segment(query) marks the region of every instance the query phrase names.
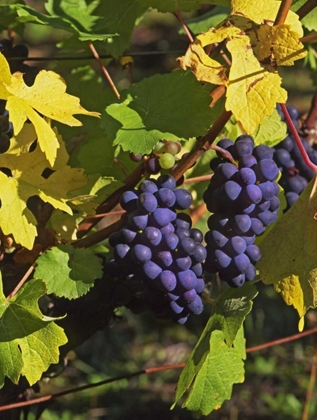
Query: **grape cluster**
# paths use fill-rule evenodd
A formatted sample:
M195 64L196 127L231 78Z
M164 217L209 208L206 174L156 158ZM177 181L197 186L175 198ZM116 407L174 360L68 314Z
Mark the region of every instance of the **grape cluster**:
M267 226L271 224L277 219L280 203L278 198L279 186L275 181L279 173L277 165L273 160L273 150L264 145L254 146L254 140L249 136L243 135L238 137L235 143L228 139L223 139L218 142L218 146L230 153L234 161L232 163L220 155L210 162L210 168L214 170L214 174L207 189L204 193L204 200L208 209L212 214L208 220L209 231L205 235L207 254L205 265L205 270L211 273L219 273L220 278L225 281L231 286L236 287L242 286L245 281L254 280L256 273L255 264L261 257L260 248L254 244L256 236L262 234Z
M273 160L277 163L282 175L279 181L285 192L285 196L287 203L287 209L291 207L296 201L301 193L316 173L308 167L304 161L299 149L292 134L289 132L288 136L274 148ZM310 145L306 139L301 138L302 143L311 161L315 164L317 164L317 151ZM298 131L298 125L299 111L293 106L287 106L288 111L295 127ZM284 122L284 115L278 107L278 110Z
M206 257L206 249L201 243L203 239L203 235L201 231L192 227L191 218L182 211L188 208L192 202L192 197L189 191L181 188L176 190L176 181L171 175L162 175L156 180L146 180L142 182L137 190L124 192L119 203L128 214L127 223L121 230L111 235L108 242L113 248L113 259L108 265L109 272L126 282L141 281L144 287L143 296L157 315L171 317L181 324L185 322L190 314L200 314L203 310L203 304L200 296L205 286L202 276L202 263Z

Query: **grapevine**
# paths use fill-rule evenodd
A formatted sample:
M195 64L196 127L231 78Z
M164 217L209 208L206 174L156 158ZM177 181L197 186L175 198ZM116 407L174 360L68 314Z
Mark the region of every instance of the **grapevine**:
M9 1L1 4L0 71L0 411L16 410L16 418L29 418L23 407L39 403L38 418L50 400L104 384L145 374L181 369L173 399L175 412L187 409L190 416L226 415L229 405L235 403L236 384L245 382L246 355L315 333L313 312L316 307L316 250L317 94L309 91L310 104L295 103L287 90L287 75L293 76L298 61L316 84L317 5L314 0L264 0L252 2L221 0L206 4L199 0L168 2L156 0L84 1L77 3L43 1L41 5ZM120 353L113 339L109 340L106 372L100 380L74 388L67 375L67 364L75 366L74 354L92 343L100 330L106 335L128 323L142 324L150 323L156 362L167 341L182 340L185 351L179 357L177 352L155 368L148 354L145 366L120 375L112 369L111 351ZM265 315L272 318L274 302L280 298L279 309L290 314L300 332L272 338L261 331L262 340L252 336L260 310L250 311L270 295L273 303L266 304ZM305 403L299 403L304 419L308 419L316 373L315 349ZM52 47L40 57L33 42L48 28ZM68 384L63 391L46 393L44 385L61 375ZM146 347L139 336L139 348Z

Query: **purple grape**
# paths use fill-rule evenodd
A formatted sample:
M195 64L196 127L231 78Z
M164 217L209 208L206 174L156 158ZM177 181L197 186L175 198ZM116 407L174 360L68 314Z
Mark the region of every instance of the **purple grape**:
M194 272L197 277L201 277L203 273L203 269L202 264L198 263L195 264L191 266L191 270Z
M265 145L259 145L254 148L252 153L255 158L259 161L264 159L268 159L272 161L274 152L273 152L272 148L269 147Z
M261 257L261 253L259 247L253 244L248 246L247 247L245 253L249 258L252 262L257 262Z
M203 241L203 235L201 231L199 229L195 228L191 228L189 232L190 233L190 237L197 242L200 243Z
M184 271L192 267L192 261L190 257L188 256L185 257L180 257L175 259L175 263L178 269Z
M129 243L133 242L133 241L136 237L137 233L133 230L126 228L122 228L120 232L120 240L122 240L122 242L126 243L130 244ZM111 246L113 246L112 244Z
M203 304L201 298L197 295L195 299L190 304L189 302L188 306L187 306L189 310L193 313L197 315L201 314L203 310Z
M114 247L114 256L120 260L124 259L127 255L130 250L130 248L128 245L124 244L119 244Z
M176 314L180 314L184 309L185 308L179 305L174 301L171 301L170 303L170 307L172 311ZM187 321L187 316L186 319Z
M145 180L139 185L138 190L141 193L148 193L153 194L157 192L158 190L156 183L150 180Z
M142 233L142 238L145 244L149 245L154 247L159 245L162 239L162 234L160 230L159 229L152 226L149 226L145 228Z
M221 164L218 168L217 172L216 172L215 176L224 182L227 180L231 179L235 173L236 174L238 172L238 168L234 165L231 163L226 163L228 162Z
M222 251L218 249L214 252L215 257L215 261L219 267L220 269L228 267L231 262L232 259L225 253Z
M168 250L173 250L178 246L179 240L178 236L174 233L170 233L168 234L164 234L162 240L165 246L166 246Z
M132 258L137 262L144 263L151 260L152 256L152 253L149 247L146 246L141 244L136 244L132 249Z
M205 283L203 279L201 278L197 278L197 283L195 289L195 290L197 294L201 294L204 291L205 287Z
M151 224L155 225L158 227L163 227L167 225L176 219L176 213L167 208L157 208L151 215Z
M176 287L177 283L177 280L175 274L171 271L167 270L163 270L160 274L158 278L158 285L160 289L164 292L169 292L173 291Z
M153 194L146 192L139 194L138 201L138 209L147 213L151 213L155 211L157 209L158 203L156 198Z
M136 210L138 197L136 193L132 191L127 191L123 193L120 199L120 204L122 208L128 212L130 212Z
M243 190L243 198L246 203L251 204L258 204L261 202L262 198L262 192L260 188L256 185L247 185Z
M241 168L245 168L245 167L249 168L253 168L257 163L257 159L252 155L243 155L239 160L239 167Z
M251 225L251 220L249 216L244 214L238 214L233 217L231 221L232 230L237 233L245 233L250 229Z
M197 293L195 289L191 289L191 290L186 291L183 295L184 298L187 303L190 303L194 301L198 295L197 294Z
M160 188L155 195L156 195L157 200L159 205L164 207L168 207L170 208L174 205L176 201L176 197L174 192L171 189L167 188Z
M173 264L173 259L172 255L170 251L160 251L157 255L157 263L163 268L171 266L172 262Z
M245 278L247 281L251 281L255 278L256 274L256 269L254 265L252 264L250 264L250 265L247 270L246 270L244 274L245 274Z
M128 215L128 223L131 228L136 230L138 230L136 231L145 229L148 224L148 222L149 216L146 214L139 214L138 210L133 212Z
M157 179L157 184L159 187L160 188L168 188L172 190L174 190L176 186L176 182L174 178L170 175L166 174L162 175Z
M162 272L162 268L152 261L147 261L143 266L143 271L144 273L148 278L153 280L158 277L158 275Z
M179 283L184 289L189 290L195 288L197 283L197 278L195 274L192 270L188 269L188 270L178 272L177 275L176 274Z
M261 182L272 181L274 181L278 176L278 172L279 172L276 164L273 160L269 159L263 159L257 163L254 169L257 176L257 180Z
M230 201L235 201L238 197L242 190L242 187L237 183L233 181L230 180L226 182L221 189L221 193L224 198Z
M193 201L192 196L190 192L184 189L176 189L174 192L176 199L175 208L180 210L184 210L188 208L192 203Z

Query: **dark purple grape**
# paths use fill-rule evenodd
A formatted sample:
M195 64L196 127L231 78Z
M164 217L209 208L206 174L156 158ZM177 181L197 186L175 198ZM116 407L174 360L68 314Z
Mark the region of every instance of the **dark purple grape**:
M143 266L143 271L144 273L148 278L153 280L158 277L158 275L162 272L162 268L152 261L147 261Z
M156 157L152 157L148 159L145 164L146 171L151 174L157 174L160 172L161 168L161 167L159 163L159 159Z
M136 244L132 249L132 258L137 262L144 263L151 260L152 256L152 253L150 248L144 245L140 244Z
M262 192L260 188L256 185L247 185L243 190L243 196L242 196L245 202L249 204L258 204L261 202L262 198Z
M194 314L198 315L202 313L203 309L203 304L201 298L197 295L195 299L190 304L189 302L188 306L187 306L190 311Z
M269 159L263 159L257 163L254 169L258 181L263 182L270 181L274 181L278 176L278 172L279 172L276 164L273 160Z
M267 159L272 160L274 152L273 152L272 148L269 147L265 145L259 145L254 148L252 153L255 158L259 161L260 160Z
M121 260L124 259L130 250L130 248L128 245L124 244L119 244L114 247L114 253L115 257Z
M232 259L225 253L222 251L218 249L216 249L214 253L215 257L215 261L219 267L219 269L228 267L231 262Z
M252 262L256 262L261 258L261 254L260 249L259 247L253 244L248 246L247 247L245 253L250 259Z
M157 263L163 268L171 266L173 262L173 258L171 252L169 251L159 251L156 258Z
M158 285L160 289L164 292L169 292L173 291L176 287L177 283L177 280L175 274L171 271L167 270L163 270L160 274L158 278Z
M201 243L203 240L203 236L202 232L198 229L194 228L191 228L189 232L190 233L190 237L196 241L196 242Z
M257 163L257 159L252 155L243 155L239 160L239 168L245 168L245 167L249 168L253 168Z
M192 264L192 261L190 257L188 256L184 257L179 257L175 259L175 263L178 269L184 271L191 268Z
M197 283L197 278L195 274L192 270L188 269L188 270L178 272L177 274L177 278L180 284L184 289L189 290L195 288Z
M148 226L143 230L142 234L142 238L145 244L149 245L154 247L159 245L162 239L162 235L161 230L152 226Z
M287 192L285 195L285 197L287 201L287 203L289 207L293 206L295 202L296 202L299 197L299 194L298 194L294 192Z
M127 228L122 228L120 232L120 240L124 242L125 243L129 243L127 244L132 243L135 238L137 234L135 231Z
M167 225L176 219L176 213L167 208L157 208L151 215L151 222L154 226L163 227Z
M196 290L194 289L193 289L186 291L183 295L183 297L187 303L189 303L193 302L196 298L198 296Z
M174 192L176 199L175 208L180 210L184 210L188 208L192 203L193 201L192 196L190 192L184 189L176 189Z
M175 194L171 189L167 188L160 188L156 193L155 195L157 199L159 205L164 207L168 207L170 208L175 204L176 198Z
M158 190L156 183L150 180L145 180L139 185L138 190L141 193L149 193L153 194L157 192Z
M120 199L120 204L123 209L129 212L136 210L138 197L136 193L132 191L127 191L123 193Z
M166 174L162 175L157 179L157 184L159 187L160 188L168 188L172 190L174 190L176 186L176 182L174 178L170 175Z
M225 183L221 189L221 193L224 198L230 201L235 201L238 197L242 190L242 187L237 183L233 181L230 180L226 182Z
M154 212L157 208L158 204L156 197L153 194L146 192L139 194L137 205L139 209L140 210L145 212L150 213Z
M149 217L147 214L143 215L144 214L139 214L138 211L133 211L135 212L130 213L128 217L128 223L131 228L137 230L142 230L146 228L148 224L148 221Z

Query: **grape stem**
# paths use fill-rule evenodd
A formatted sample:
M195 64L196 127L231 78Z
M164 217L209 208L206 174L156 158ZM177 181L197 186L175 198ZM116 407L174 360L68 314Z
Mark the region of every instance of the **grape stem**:
M212 144L210 147L210 149L212 149L222 154L224 158L228 160L234 165L237 167L238 167L238 163L234 160L231 154L226 150L216 145Z
M10 294L8 295L6 299L8 300L12 298L18 292L28 279L34 270L36 265L35 261L29 268L24 275L20 281Z
M303 127L304 129L309 131L312 130L316 130L317 116L317 93L315 93L312 99L311 106L307 117L303 125Z
M287 108L285 104L280 104L282 110L285 117L287 123L289 127L297 145L299 149L305 163L308 167L317 173L317 166L313 164L309 158L302 142L295 127L289 114Z
M99 64L103 73L105 76L109 84L117 98L118 99L120 99L120 95L111 77L101 60L98 53L95 48L92 42L90 41L89 40L88 45L92 53Z
M317 7L317 1L315 0L307 0L296 12L296 13L299 17L300 21L302 19L315 8Z
M287 17L289 11L292 4L292 0L282 0L281 4L276 17L274 24L276 27L276 25L280 25L284 23Z
M174 15L180 23L187 36L188 40L189 38L190 43L193 43L194 41L193 35L188 27L185 23L178 9L174 13Z

